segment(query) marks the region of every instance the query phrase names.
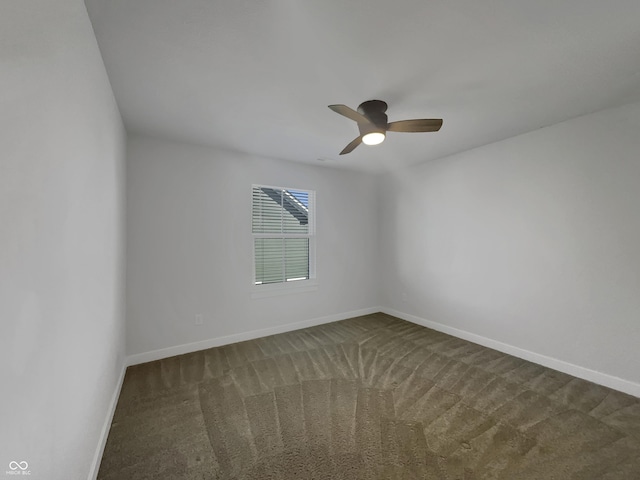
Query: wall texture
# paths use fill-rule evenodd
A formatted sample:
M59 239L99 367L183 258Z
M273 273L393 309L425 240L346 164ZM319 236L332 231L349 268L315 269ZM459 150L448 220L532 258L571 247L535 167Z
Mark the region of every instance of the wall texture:
M124 361L123 270L123 211L125 134L83 1L20 0L3 2L0 17L0 429L0 475L4 476L11 462L27 462L32 479L61 480L88 478L114 393L121 375Z
M609 384L640 395L640 294L640 216L637 211L640 205L640 103L582 117L484 147L383 176L380 181L383 198L381 205L382 304L389 309L520 349L520 353L533 352L535 360L555 360L582 367L578 374L607 374Z
M263 158L150 138L131 136L128 143L127 182L127 352L133 355L227 337L225 343L244 337L238 335L265 333L292 323L331 319L377 306L377 258L375 177L365 174ZM252 281L251 184L315 190L317 195L317 290L254 299ZM160 352L154 356L137 357L136 362L199 348L192 345L188 348ZM195 314L203 314L203 326L194 325Z

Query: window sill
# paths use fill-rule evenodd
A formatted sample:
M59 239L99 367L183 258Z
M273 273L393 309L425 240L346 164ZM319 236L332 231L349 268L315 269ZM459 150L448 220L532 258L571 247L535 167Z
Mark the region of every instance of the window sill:
M264 298L283 295L309 292L318 290L318 283L314 280L308 280L306 281L294 282L283 284L260 285L254 286L251 292L251 298Z

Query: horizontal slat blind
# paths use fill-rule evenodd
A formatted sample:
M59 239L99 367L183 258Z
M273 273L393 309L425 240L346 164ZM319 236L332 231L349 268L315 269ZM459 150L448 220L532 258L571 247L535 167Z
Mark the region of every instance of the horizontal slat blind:
M287 281L290 281L309 278L309 238L285 238L284 242L285 256L285 276Z
M284 281L284 274L285 276L283 257L284 259L284 240L280 238L255 238L255 271L256 275L255 284L279 283Z
M254 235L255 284L282 283L310 278L311 238L314 233L314 192L261 186L254 186L252 206L252 231Z

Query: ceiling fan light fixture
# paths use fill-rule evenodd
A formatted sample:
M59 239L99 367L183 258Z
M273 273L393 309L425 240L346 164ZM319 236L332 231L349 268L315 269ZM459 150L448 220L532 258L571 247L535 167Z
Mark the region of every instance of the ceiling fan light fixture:
M389 123L386 112L387 108L386 102L378 100L368 100L359 105L357 111L343 104L328 105L331 110L357 123L360 135L350 142L340 153L340 156L351 152L362 143L369 145L377 145L381 143L385 140L387 131L398 132L437 132L441 127L443 122L442 119L415 119L396 121Z
M362 142L367 145L377 145L381 143L385 140L385 134L382 132L372 132L368 133L362 137Z

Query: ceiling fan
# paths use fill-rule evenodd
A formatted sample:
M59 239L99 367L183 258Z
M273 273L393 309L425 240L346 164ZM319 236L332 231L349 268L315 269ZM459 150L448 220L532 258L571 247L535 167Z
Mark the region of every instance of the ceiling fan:
M368 145L376 145L384 141L387 131L396 132L433 132L437 131L442 127L443 119L420 119L404 120L388 123L386 112L388 106L384 101L376 100L370 100L361 103L356 111L345 105L329 105L329 108L335 112L357 122L360 133L360 135L346 146L340 153L340 155L349 153L355 149L360 143L364 143Z

